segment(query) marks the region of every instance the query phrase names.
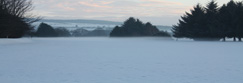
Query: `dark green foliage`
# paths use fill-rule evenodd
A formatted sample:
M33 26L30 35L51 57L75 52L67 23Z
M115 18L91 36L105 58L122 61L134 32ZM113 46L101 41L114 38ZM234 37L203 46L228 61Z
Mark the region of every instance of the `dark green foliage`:
M217 3L213 0L207 4L205 8L200 6L201 5L196 5L190 13L185 12L187 13L185 15L181 17L181 19L177 25L174 25L172 30L174 34L172 35L177 38L187 37L185 38L190 38L196 40L219 40L222 38L225 40L226 37L234 38L234 41L236 41L237 36L240 41L243 36L243 29L242 31L243 25L243 7L242 2L235 2L232 0L220 7L218 7Z
M45 23L41 23L39 26L37 31L36 32L36 36L41 37L57 37L58 35L54 29L53 28L53 27Z
M153 36L158 33L161 32L156 28L158 27L154 26L150 23L149 22L145 24L138 19L136 19L132 17L129 18L129 19L125 21L123 25L121 27L117 26L114 28L110 34L111 37L136 37L149 36ZM167 34L166 36L168 36Z
M60 27L58 28L56 28L55 31L58 35L58 37L70 37L71 35L69 31L70 30L65 29L67 28Z

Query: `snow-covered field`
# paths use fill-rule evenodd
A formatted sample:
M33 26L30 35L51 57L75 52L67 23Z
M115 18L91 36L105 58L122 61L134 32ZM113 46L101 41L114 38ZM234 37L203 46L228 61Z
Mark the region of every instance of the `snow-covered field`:
M239 42L197 42L185 40L178 41L166 40L162 38L94 38L36 38L30 39L26 38L18 39L0 39L0 83L243 83L243 43Z

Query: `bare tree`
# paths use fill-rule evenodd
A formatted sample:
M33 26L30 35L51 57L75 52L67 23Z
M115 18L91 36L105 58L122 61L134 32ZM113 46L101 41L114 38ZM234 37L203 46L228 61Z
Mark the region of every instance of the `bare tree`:
M3 37L8 37L17 38L23 36L26 32L31 30L32 29L31 24L32 23L37 21L40 20L40 17L36 16L33 15L29 13L29 12L33 10L33 5L31 0L0 0L0 34L0 38Z

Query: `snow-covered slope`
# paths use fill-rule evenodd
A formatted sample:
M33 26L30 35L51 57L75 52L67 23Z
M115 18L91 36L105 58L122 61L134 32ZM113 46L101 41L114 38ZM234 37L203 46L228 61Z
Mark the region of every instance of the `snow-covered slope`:
M243 45L241 42L207 42L181 41L166 40L162 38L35 38L31 39L25 38L20 39L0 39L0 83L242 83L243 81L243 51L242 53Z

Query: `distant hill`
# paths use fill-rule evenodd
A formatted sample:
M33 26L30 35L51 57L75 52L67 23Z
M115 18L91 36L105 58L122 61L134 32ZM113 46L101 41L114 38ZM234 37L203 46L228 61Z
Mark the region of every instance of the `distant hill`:
M119 22L108 21L102 20L86 20L82 19L70 20L63 20L49 19L42 19L44 20L40 20L40 22L50 22L63 23L81 23L94 24L101 24L114 25L119 25L123 23Z

